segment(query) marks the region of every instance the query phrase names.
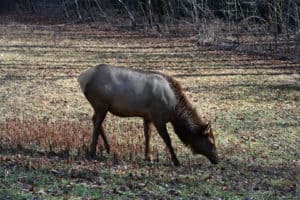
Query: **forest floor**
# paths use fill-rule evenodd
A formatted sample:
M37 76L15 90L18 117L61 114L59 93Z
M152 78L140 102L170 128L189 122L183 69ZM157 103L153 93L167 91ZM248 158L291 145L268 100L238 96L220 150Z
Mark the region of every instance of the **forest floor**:
M0 199L245 199L299 199L300 104L300 63L292 60L280 60L265 56L251 55L229 51L213 50L196 44L192 37L167 37L154 34L130 31L105 26L93 27L86 25L50 25L15 23L0 24ZM168 127L173 143L182 166L176 168L172 164L165 146L155 129L151 140L152 162L143 161L144 142L142 120L138 118L121 118L110 115L105 119L105 129L111 145L111 154L105 154L100 141L97 160L87 160L85 155L91 140L91 122L92 110L79 88L77 77L84 69L101 63L105 63L138 69L160 71L173 76L181 83L188 97L199 113L212 123L221 160L218 165L212 165L204 156L194 155L180 142L170 126Z

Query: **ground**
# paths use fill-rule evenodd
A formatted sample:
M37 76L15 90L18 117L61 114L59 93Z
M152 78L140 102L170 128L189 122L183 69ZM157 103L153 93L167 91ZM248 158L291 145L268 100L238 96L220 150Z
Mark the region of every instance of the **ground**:
M300 109L299 104L300 90L299 61L289 60L279 60L271 57L252 55L231 51L222 51L215 48L199 46L192 36L163 36L153 33L146 33L109 27L104 25L65 25L61 24L49 25L12 22L0 24L0 125L0 199L243 199L299 199L299 138L300 130L299 117ZM172 142L182 166L177 168L173 166L165 146L155 129L151 140L152 162L144 162L143 157L144 142L142 120L137 118L120 118L110 115L105 119L105 129L111 145L111 155L105 152L100 141L97 160L87 160L86 155L91 139L91 125L92 108L81 93L76 77L87 68L102 63L106 63L139 69L160 71L171 75L181 83L188 97L200 115L212 123L221 160L218 165L213 165L203 156L195 155L180 142L170 126L168 128L172 138Z

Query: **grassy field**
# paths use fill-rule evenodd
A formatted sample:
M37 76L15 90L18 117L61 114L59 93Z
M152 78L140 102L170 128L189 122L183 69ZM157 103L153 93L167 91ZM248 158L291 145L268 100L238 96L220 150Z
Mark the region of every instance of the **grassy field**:
M128 31L104 26L92 27L85 25L43 25L12 22L0 24L0 199L244 199L298 199L300 194L299 181L300 161L299 157L300 115L299 99L300 95L300 63L292 60L277 60L270 57L250 55L197 46L193 37L160 37L155 34ZM95 161L84 159L91 140L91 123L92 109L81 92L76 79L80 72L91 66L101 63L105 63L145 70L156 70L172 75L181 82L188 97L201 115L212 122L221 159L219 165L211 165L207 159L202 156L194 156L178 139L171 127L168 127L173 143L182 166L178 168L173 167L164 143L155 131L151 140L152 162L143 162L143 133L142 120L137 118L120 118L110 115L105 119L105 127L111 146L112 153L108 155L103 150L101 142L98 147L99 158Z

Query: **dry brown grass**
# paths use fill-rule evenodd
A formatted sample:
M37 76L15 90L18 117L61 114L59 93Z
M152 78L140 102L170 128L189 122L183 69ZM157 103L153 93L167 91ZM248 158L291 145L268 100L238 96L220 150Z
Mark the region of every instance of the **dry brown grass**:
M143 198L139 191L153 198L165 197L172 198L177 195L186 198L198 197L231 199L250 198L254 199L269 198L294 198L297 194L297 168L299 164L299 79L299 63L292 60L278 60L271 57L262 57L227 51L214 50L196 46L192 38L186 37L172 38L126 31L104 26L92 27L85 25L34 25L12 22L0 25L0 113L0 161L0 170L8 174L5 179L0 179L0 186L6 194L17 194L32 198L37 194L31 192L19 194L20 185L7 189L7 182L22 181L14 179L22 173L30 174L40 168L50 171L54 169L65 171L63 178L75 180L80 180L88 185L81 186L89 191L94 191L97 177L104 176L107 183L102 189L111 197L120 196L120 190L124 197ZM98 147L99 162L86 161L85 157L91 138L91 120L92 110L79 88L76 78L82 70L100 63L105 63L148 70L157 70L172 75L181 82L187 95L201 115L212 121L222 162L217 166L211 166L204 157L191 155L190 151L182 145L169 126L173 142L183 166L177 170L173 168L164 144L155 132L151 141L154 163L150 164L143 162L143 137L141 120L134 118L121 118L108 115L105 121L105 129L111 145L112 155L102 152L101 141ZM83 175L86 179L68 173L69 168L90 170L95 176ZM72 198L84 197L73 184L68 191ZM131 189L126 183L133 180L136 185L147 183L138 189ZM99 193L83 193L89 197L99 197ZM55 180L50 183L62 186L62 182ZM45 199L56 194L45 192ZM36 187L47 187L42 181ZM32 175L33 179L43 175ZM55 157L46 157L52 153ZM13 171L17 168L22 171ZM52 177L53 173L46 175Z

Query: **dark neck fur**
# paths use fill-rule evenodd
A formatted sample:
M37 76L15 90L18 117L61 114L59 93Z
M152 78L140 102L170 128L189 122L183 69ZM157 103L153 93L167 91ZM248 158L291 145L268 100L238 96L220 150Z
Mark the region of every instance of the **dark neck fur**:
M207 125L202 118L198 115L196 111L188 100L183 92L182 88L178 82L171 77L165 75L163 76L167 79L171 86L176 96L177 100L177 102L171 117L171 122L174 128L175 133L177 134L180 139L185 145L189 145L191 140L194 138L192 134L200 134L200 132L204 132L206 128Z

